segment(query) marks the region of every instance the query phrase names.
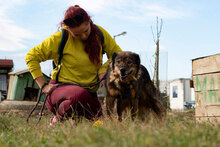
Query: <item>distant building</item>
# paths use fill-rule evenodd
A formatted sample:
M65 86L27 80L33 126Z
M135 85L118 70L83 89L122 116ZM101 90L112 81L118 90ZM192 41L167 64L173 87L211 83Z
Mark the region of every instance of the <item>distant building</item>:
M32 101L36 101L38 95L40 90L37 84L33 78L31 74L28 69L23 69L25 70L21 70L12 72L9 73L10 78L9 83L8 93L7 96L7 100L21 100ZM50 79L47 75L43 74L44 78L46 82L49 82ZM45 97L45 94L42 98L42 101Z
M179 109L179 110L183 109L190 108L190 106L193 106L195 102L194 93L192 88L190 88L190 80L192 79L180 78L178 79L177 79L170 81L170 108L173 109Z
M4 59L0 59L0 90L1 96L0 94L0 99L3 98L3 95L5 99L7 94L8 81L9 77L8 74L11 70L12 72L13 64L13 60Z

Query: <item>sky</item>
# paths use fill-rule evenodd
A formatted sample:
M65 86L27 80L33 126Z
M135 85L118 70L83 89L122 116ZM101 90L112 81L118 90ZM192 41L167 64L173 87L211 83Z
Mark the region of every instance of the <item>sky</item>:
M159 74L161 80L170 80L180 78L191 78L192 74L192 59L196 58L220 53L220 1L216 0L130 0L9 0L11 1L0 0L0 59L13 59L14 65L13 71L26 69L25 56L30 49L39 44L45 39L56 32L57 32L59 23L62 21L64 14L67 8L72 5L78 4L87 11L94 23L99 25L109 32L112 37L125 31L125 35L115 37L117 44L121 47L123 51L130 51L138 53L141 58L141 63L146 66L152 78L155 76L154 71L156 45L155 45L157 21L157 16L159 26L162 21L162 28L160 37ZM51 60L41 63L42 70L45 74L49 75L52 69Z

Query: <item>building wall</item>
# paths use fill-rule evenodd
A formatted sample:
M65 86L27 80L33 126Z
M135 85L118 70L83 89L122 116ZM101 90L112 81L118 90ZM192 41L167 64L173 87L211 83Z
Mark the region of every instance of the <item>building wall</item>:
M184 90L185 88L184 93L184 98L185 96L184 101L186 102L191 100L191 94L190 81L189 79L185 79L184 82Z
M10 75L9 82L9 84L7 94L7 100L11 100L10 99L12 93L11 92L13 89L13 83L15 75L14 77L14 75Z
M27 81L29 86L29 83L33 81L33 79L30 73L28 72L20 75L18 75L18 80L16 84L18 85L16 86L17 88L15 92L16 94L14 95L16 95L14 99L17 100L23 100L25 92L25 87L27 87ZM34 87L35 89L35 86Z
M1 65L0 70L0 89L2 92L3 93L7 93L8 83L8 74L11 70L11 68L9 67L2 67ZM0 60L2 61L1 58Z
M5 91L7 91L7 74L0 74L0 90Z
M11 89L8 93L11 93L9 94L8 94L7 99L10 100L15 100L15 93L17 89L17 84L18 76L16 75L11 76L14 77L12 79L14 80L10 83L12 83L12 86L8 86L12 88ZM11 80L11 77L10 78Z
M181 80L174 80L176 81L171 81L170 84L170 108L173 109L183 109L184 107L184 97L183 84L184 86L183 82L185 81ZM175 87L177 88L175 92Z
M193 84L195 92L195 97L196 103L195 112L196 120L200 122L203 121L203 122L212 123L215 125L220 124L220 53L213 55L204 57L200 57L192 60L192 74Z
M191 90L191 100L194 101L195 101L195 95L194 88L190 88Z

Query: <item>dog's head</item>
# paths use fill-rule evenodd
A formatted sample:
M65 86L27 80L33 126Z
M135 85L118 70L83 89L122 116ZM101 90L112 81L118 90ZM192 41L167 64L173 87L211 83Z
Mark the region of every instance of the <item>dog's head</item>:
M115 76L118 77L121 82L125 82L135 78L138 72L140 65L140 58L138 54L131 52L127 52L123 51L123 52L114 53L112 56L111 67Z

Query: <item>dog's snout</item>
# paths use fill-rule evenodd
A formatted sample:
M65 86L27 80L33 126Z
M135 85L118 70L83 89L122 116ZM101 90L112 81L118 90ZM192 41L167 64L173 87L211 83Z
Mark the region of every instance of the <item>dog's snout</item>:
M123 66L122 68L120 68L121 75L125 75L126 70Z

